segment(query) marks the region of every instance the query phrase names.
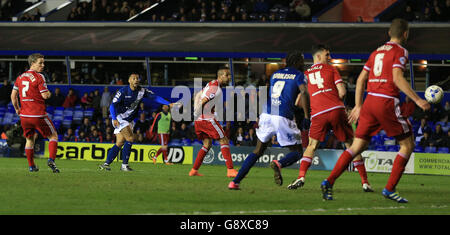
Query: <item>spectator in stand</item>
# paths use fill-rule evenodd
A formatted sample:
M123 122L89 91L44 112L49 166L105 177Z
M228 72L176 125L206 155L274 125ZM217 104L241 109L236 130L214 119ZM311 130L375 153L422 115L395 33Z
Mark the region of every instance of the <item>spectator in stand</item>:
M78 134L78 137L75 138L75 142L89 142L89 138L87 137L85 132L81 130L80 130Z
M443 145L443 141L445 136L445 132L444 134L441 124L436 124L434 132L431 133L431 140L436 143L434 144L439 147L444 147Z
M291 9L289 10L295 12L297 15L299 20L303 21L310 20L311 13L311 9L309 5L303 0L295 0L290 3L290 5Z
M68 108L75 107L75 106L77 103L78 98L73 88L70 88L67 96L66 97L62 106L65 108Z
M90 132L90 129L92 125L90 119L88 117L84 117L83 120L83 121L79 128L79 132L83 131L86 134Z
M428 147L433 146L435 145L433 141L430 136L430 131L429 133L428 131L423 134L423 139L422 137L419 143L419 147L420 145L423 149L424 148Z
M443 139L442 143L442 147L445 147L450 148L450 128L447 132L447 134Z
M86 91L80 101L82 107L85 108L91 108L92 106L92 99L88 94Z
M187 124L183 122L181 125L179 130L177 131L178 133L177 137L182 140L187 139L193 141L194 139L192 131L188 128Z
M406 118L410 117L414 112L416 106L414 102L407 96L406 97L404 103L401 104L400 108L402 116Z
M416 20L416 16L417 17L413 10L411 5L406 5L405 10L403 14L402 18L410 22Z
M124 84L123 80L120 76L119 73L116 72L111 79L111 80L110 84L113 85L122 85Z
M446 101L445 104L444 109L443 116L441 120L441 121L446 122L450 121L449 120L450 112L450 101Z
M11 101L11 99L12 85L10 85L8 80L5 78L3 82L3 86L1 87L0 88L0 106L4 106L10 103Z
M420 141L422 137L423 137L425 132L431 133L432 131L432 130L428 125L427 120L426 118L422 118L421 121L421 123L416 133L415 132L416 139L414 140L419 141Z
M55 107L59 107L63 106L64 100L65 102L65 98L61 91L59 87L57 87L51 97L46 101L47 105L49 105Z
M72 128L68 128L65 134L64 133L63 141L75 141L75 136Z
M97 129L96 128L92 131L91 132L89 137L89 141L92 142L102 143L103 142L103 138L99 133Z
M241 127L240 126L237 130L236 134L234 138L234 142L235 146L239 146L242 145L242 144L244 140L245 132L244 134L244 129Z
M108 118L109 114L109 108L112 99L111 94L108 87L105 87L101 97L100 106L102 110L102 114L103 118Z
M110 133L106 133L105 140L104 142L107 143L115 143L115 141L112 134Z
M134 126L134 132L137 132L135 131L140 130L142 132L144 132L149 129L150 125L150 123L146 118L146 114L145 112L141 112L139 115L139 119L137 121Z

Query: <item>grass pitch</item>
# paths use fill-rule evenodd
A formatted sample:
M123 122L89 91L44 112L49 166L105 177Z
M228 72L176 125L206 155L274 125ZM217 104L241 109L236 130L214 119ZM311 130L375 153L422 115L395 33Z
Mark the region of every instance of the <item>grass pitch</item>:
M111 172L98 170L98 165L102 162L71 160L56 160L57 165L62 173L54 174L46 165L46 159L35 159L40 171L29 173L25 158L0 158L0 214L62 214L66 215L77 214L177 214L188 215L199 214L203 215L240 214L276 215L283 214L439 214L450 214L450 176L403 175L398 188L399 193L410 201L406 204L399 204L383 197L381 192L387 181L389 174L368 173L369 181L374 189L375 193L364 193L361 188L359 175L355 172L345 172L336 182L334 188L334 201L323 201L321 197L320 183L331 172L310 170L304 188L292 191L285 187L297 177L298 169L283 169L284 184L280 187L274 184L272 169L254 167L242 182L240 191L232 191L226 188L231 179L226 177L226 166L213 166L203 165L200 170L204 177L188 177L191 165L155 165L147 163L129 163L135 172L119 172L120 162L113 162Z

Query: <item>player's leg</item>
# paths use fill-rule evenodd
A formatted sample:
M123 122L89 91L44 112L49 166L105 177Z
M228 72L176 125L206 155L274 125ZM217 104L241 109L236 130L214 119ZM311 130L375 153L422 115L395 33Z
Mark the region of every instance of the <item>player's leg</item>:
M41 134L45 137L49 139L49 158L47 164L49 168L51 168L54 173L59 173L60 171L56 166L55 161L57 152L58 140L58 135L55 128L53 123L52 122L48 117L44 117L43 119L44 121L44 125L43 123L44 128L41 130Z
M228 187L230 189L239 189L239 185L243 178L247 175L249 171L264 152L267 148L268 142L264 143L263 143L258 137L256 146L253 152L248 155L243 163L236 176L229 184Z
M202 164L204 158L209 151L209 150L211 147L212 143L212 139L210 138L204 138L203 141L203 145L199 152L198 153L193 166L189 173L189 176L204 176L201 174L197 172Z
M359 155L356 155L352 162L353 165L357 170L360 176L363 189L364 192L373 192L373 190L370 185L368 181L366 169L364 163L364 161L361 154L357 154ZM344 143L347 149L350 148L351 144L352 144L352 140L349 140Z
M334 184L336 179L342 174L354 158L357 155L361 153L367 148L369 141L361 138L355 138L351 146L342 153L335 165L330 175L327 179L322 182L321 186L323 197L323 199L328 200L333 200L332 193L332 188Z
M295 180L290 184L288 185L288 189L296 189L301 187L304 185L306 174L312 162L312 158L320 143L319 141L310 137L308 143L306 150L305 150L301 159L300 162L299 174L296 180Z
M121 150L122 146L124 145L125 139L121 133L117 133L116 136L116 143L109 149L107 153L107 157L104 163L99 166L100 168L101 169L110 170L110 165L115 159Z
M35 164L34 159L34 143L35 141L34 136L32 137L26 137L25 150L25 152L29 166L29 171L31 172L35 172L39 170Z
M229 142L228 138L225 136L221 138L220 137L219 141L221 148L221 152L223 157L224 157L227 170L227 177L233 178L236 177L236 176L238 172L234 169L230 151Z
M123 145L122 152L122 165L120 169L123 171L132 171L132 170L128 165L129 160L131 151L132 145L134 141L134 137L131 125L127 125L129 126L124 127L120 132L123 136L125 140Z
M387 183L382 193L386 197L390 199L394 200L400 203L404 203L409 202L404 198L400 197L396 191L396 187L405 169L406 164L407 164L411 154L413 152L415 145L413 135L409 135L408 137L401 139L397 139L400 145L400 149L394 161L391 173Z

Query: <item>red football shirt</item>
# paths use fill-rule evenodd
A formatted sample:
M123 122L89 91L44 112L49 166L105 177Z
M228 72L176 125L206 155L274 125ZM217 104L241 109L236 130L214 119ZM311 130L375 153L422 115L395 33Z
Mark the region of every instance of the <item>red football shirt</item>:
M399 91L398 87L394 84L393 79L393 68L400 68L403 70L405 70L406 63L408 62L408 51L404 48L398 44L394 42L388 42L376 49L370 56L364 67L365 70L369 72L369 75L367 85L367 90L368 92L380 94L392 97L399 97Z
M310 99L311 113L311 118L315 116L332 110L338 108L345 108L343 101L339 97L338 91L336 87L337 84L343 82L339 73L336 68L331 65L327 64L313 64L309 69L305 71L305 75L308 81L308 90Z
M203 107L203 114L198 118L203 119L213 119L214 117L215 107L215 101L211 101L216 97L221 95L222 91L220 87L220 84L218 80L214 80L210 82L202 89L202 93L200 99L201 101L204 97L208 99L208 101Z
M27 117L41 117L46 116L46 107L44 99L40 93L48 91L46 83L43 75L32 70L28 70L19 76L15 81L13 89L18 90L20 99L20 116Z

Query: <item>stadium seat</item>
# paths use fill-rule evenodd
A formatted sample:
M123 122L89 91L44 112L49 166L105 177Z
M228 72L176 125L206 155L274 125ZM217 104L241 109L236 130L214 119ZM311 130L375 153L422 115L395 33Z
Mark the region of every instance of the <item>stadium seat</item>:
M182 139L181 142L183 146L190 146L191 144L191 143L190 139Z
M46 109L47 114L52 114L53 116L55 108L52 106L47 106Z
M386 146L382 145L377 145L375 149L377 151L386 151Z
M441 153L449 153L449 148L447 147L442 147L438 148L438 151L436 152Z
M400 147L397 145L392 145L387 147L387 151L392 152L398 152Z
M64 108L65 107L55 107L54 112L53 114L56 115L63 116Z
M194 140L192 143L192 145L203 145L203 143L202 142L198 140Z
M92 117L94 112L94 108L87 108L86 110L85 108L84 115L86 117L92 118L90 117Z
M424 148L422 146L416 145L414 149L414 152L423 153L424 152Z
M435 147L426 147L424 152L427 153L437 153L437 148Z
M65 117L69 116L73 116L74 110L73 112L73 108L66 108L63 112L63 116Z

